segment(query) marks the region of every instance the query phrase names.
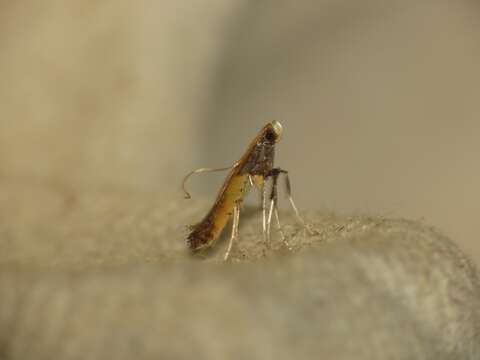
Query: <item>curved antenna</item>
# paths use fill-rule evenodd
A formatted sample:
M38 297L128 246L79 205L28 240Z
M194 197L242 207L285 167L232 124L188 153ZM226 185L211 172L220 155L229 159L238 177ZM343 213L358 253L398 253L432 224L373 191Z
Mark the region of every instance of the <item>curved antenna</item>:
M228 166L230 167L218 168L200 168L192 171L186 175L182 181L182 189L185 195L185 199L190 199L191 197L190 193L186 190L185 184L189 177L195 174L206 172L224 171L230 169L234 166Z

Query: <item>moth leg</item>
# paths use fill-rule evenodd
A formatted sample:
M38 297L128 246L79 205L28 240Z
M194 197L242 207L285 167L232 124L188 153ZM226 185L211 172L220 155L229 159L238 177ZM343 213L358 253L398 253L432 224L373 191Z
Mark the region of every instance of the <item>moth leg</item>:
M271 176L272 178L272 186L271 201L273 201L273 207L271 206L270 212L273 208L273 211L275 216L277 228L280 234L282 241L287 247L287 248L291 249L291 248L287 241L281 226L278 209L278 193L277 188L278 178L281 173L281 169L280 171L273 171ZM269 214L270 216L271 218L271 214Z
M267 247L270 247L270 236L271 222L273 211L275 204L274 205L274 200L270 200L270 203L268 216L266 226L266 241Z
M255 187L255 184L251 175L250 174L246 175L248 176L248 180L250 185L252 188Z
M232 225L232 230L228 247L226 252L224 256L224 261L227 261L230 255L233 245L234 240L238 237L239 218L240 214L240 208L239 204L235 204L234 209Z
M276 171L272 171L270 175L268 176L272 178L272 186L270 196L270 203L268 216L267 221L267 240L270 245L270 237L271 221L273 212L275 212L275 216L277 221L277 225L280 231L281 231L279 219L278 214L278 210L277 206L278 202L278 194L277 187L278 177L280 172ZM282 236L282 239L284 239L283 232L281 232Z
M282 225L280 223L280 218L278 215L278 192L277 188L278 178L281 174L281 170L279 169L274 169L271 174L272 180L272 188L271 199L273 202L273 211L275 215L275 219L277 224L277 228L283 243L289 248L290 248L290 246L287 241L284 234L282 229ZM270 212L272 208L271 206L270 210Z
M312 235L313 234L300 214L293 200L291 186L290 177L289 179L288 171L284 170L280 170L280 172L284 174L285 178L285 180L286 194L292 208L293 209L298 222L302 225L307 232Z
M279 220L278 208L276 204L274 207L274 213L276 220L277 228L281 236L282 240L282 241L287 248L291 250L291 247L287 239L286 238L281 226L280 219Z
M264 243L268 245L269 238L268 240L267 227L267 188L265 180L264 182L261 189L261 193L262 211L262 224Z

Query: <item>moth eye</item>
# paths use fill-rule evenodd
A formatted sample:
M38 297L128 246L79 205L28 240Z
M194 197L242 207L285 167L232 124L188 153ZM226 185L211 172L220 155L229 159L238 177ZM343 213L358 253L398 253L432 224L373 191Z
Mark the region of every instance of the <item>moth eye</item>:
M275 142L277 137L275 133L272 129L268 129L266 132L265 137L266 140L273 143L274 142Z

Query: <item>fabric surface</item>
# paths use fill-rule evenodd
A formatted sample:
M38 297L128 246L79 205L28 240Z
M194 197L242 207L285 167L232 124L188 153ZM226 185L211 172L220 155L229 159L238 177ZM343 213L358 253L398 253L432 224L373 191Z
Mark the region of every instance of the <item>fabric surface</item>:
M480 289L475 268L451 241L424 225L410 221L361 216L341 217L330 214L308 214L307 218L312 234L306 233L288 212L281 214L287 248L276 231L268 249L263 242L258 209L246 207L241 216L240 237L227 264L222 261L227 241L220 241L212 252L199 258L188 255L184 242L185 226L200 220L209 202L186 200L167 204L153 194L98 192L73 193L40 184L27 186L16 183L1 183L0 210L3 219L0 231L0 359L151 359L155 358L176 359L277 359L333 357L339 359L474 359L478 353L480 328Z

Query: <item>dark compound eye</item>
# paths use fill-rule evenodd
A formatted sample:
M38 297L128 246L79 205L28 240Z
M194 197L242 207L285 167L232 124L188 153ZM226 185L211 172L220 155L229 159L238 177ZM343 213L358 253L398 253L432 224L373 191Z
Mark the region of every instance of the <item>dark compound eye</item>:
M267 129L265 136L265 138L267 141L272 143L276 141L277 136L274 130L272 129Z

